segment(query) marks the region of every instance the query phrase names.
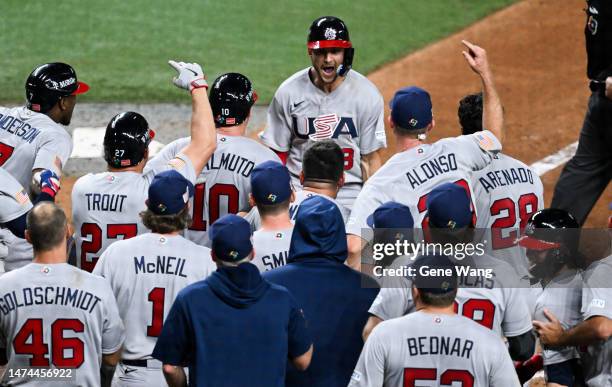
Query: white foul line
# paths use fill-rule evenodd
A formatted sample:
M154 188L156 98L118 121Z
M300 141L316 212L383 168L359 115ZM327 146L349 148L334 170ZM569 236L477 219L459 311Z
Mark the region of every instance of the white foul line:
M530 165L531 168L540 176L541 176L563 164L572 158L576 151L578 145L578 141L576 141L563 148L557 152L542 159Z

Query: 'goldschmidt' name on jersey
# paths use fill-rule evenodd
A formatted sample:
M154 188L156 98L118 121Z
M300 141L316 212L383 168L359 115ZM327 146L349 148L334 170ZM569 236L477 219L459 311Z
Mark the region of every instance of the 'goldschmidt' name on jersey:
M458 169L455 153L447 153L449 154L444 154L426 161L410 171L406 172L406 175L410 184L413 189L438 175L451 171L455 171Z
M186 274L184 273L185 259L171 256L157 256L154 262L146 262L144 255L139 258L134 256L134 266L136 274L151 273L174 275L186 278Z
M32 126L26 122L19 120L19 119L9 115L4 115L0 114L0 128L5 131L21 138L31 144L34 140L41 132L40 130Z
M534 184L533 174L531 170L525 168L519 167L517 168L511 168L499 170L495 170L487 173L486 175L479 178L479 182L488 194L489 191L498 187L506 186L521 183L525 183Z
M24 288L20 292L14 291L4 294L0 299L0 311L3 316L18 308L36 305L58 305L69 306L86 311L90 314L101 299L97 296L89 292L83 290L67 287L55 286L48 286L44 287Z
M466 358L469 359L474 345L474 342L470 340L454 337L436 336L421 336L417 337L411 337L407 338L408 352L410 356L435 355L453 356Z
M87 199L87 207L88 211L123 211L123 207L124 201L127 197L127 195L108 194L92 193L86 193L85 195Z
M223 169L241 175L245 177L249 177L252 171L255 166L254 162L242 156L230 153L222 153L220 154L213 154L205 167L205 171Z

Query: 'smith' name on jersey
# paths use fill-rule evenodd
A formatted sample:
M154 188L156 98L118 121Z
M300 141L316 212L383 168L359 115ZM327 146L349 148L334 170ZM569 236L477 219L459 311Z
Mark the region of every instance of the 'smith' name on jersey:
M186 259L170 256L157 256L154 262L147 262L144 256L139 257L141 258L135 257L133 258L135 273L138 274L146 274L151 273L172 275L187 278L187 276L184 272Z
M128 195L110 194L90 193L86 193L85 195L87 199L87 207L88 211L101 211L122 212L124 202Z
M288 251L280 251L282 252L268 254L261 257L262 263L266 267L266 271L271 270L277 267L283 266L286 264L288 256Z
M456 337L436 336L420 336L407 338L408 352L410 356L437 355L461 357L469 359L475 343L471 340Z
M433 178L441 174L457 170L458 168L455 153L450 153L448 154L443 154L435 158L433 158L422 163L410 171L406 172L406 175L410 184L413 189Z
M245 177L250 177L250 175L255 166L256 163L242 156L230 153L224 153L216 154L211 155L211 157L203 171L218 170L225 170L239 174Z
M10 115L6 115L0 114L0 129L1 129L16 136L21 138L31 144L35 139L42 131L32 126L26 122L14 117Z
M315 140L330 139L336 139L342 134L350 136L352 138L358 137L356 126L352 117L339 117L335 114L328 114L315 117L304 117L306 125L306 131L300 129L300 127L297 116L292 116L293 131L298 138L305 140L311 139Z
M534 184L533 172L530 169L519 167L517 168L511 168L496 170L489 172L484 176L481 176L478 180L487 193L491 190L500 187L517 184L524 183Z
M47 305L68 306L92 313L95 307L102 299L97 296L84 290L67 287L57 286L24 288L19 291L15 290L5 294L0 299L0 312L4 317L10 312L22 307L27 307L37 305Z

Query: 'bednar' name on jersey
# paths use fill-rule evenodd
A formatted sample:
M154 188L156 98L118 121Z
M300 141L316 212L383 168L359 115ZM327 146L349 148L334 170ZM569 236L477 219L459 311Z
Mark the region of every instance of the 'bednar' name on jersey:
M520 167L516 168L511 168L492 171L481 177L478 180L487 193L491 190L500 187L517 184L524 183L534 184L533 174L531 170L525 168Z
M474 345L473 341L456 337L436 336L420 336L418 337L411 337L407 338L408 352L410 356L435 355L452 356L461 357L469 359Z
M91 314L95 307L101 300L98 296L83 290L60 286L47 286L45 287L22 288L20 292L12 291L3 295L0 299L0 311L4 317L10 312L22 307L27 307L37 305L58 305L69 306L86 311Z
M418 166L410 171L406 172L406 175L410 184L413 189L433 178L441 174L457 170L458 168L455 153L450 153L448 154L443 154L435 158L433 158L422 163Z
M179 276L187 279L187 275L184 272L186 259L172 256L157 256L154 262L146 262L144 255L139 258L134 256L134 266L136 274L142 274L153 273Z
M0 114L0 128L5 131L21 138L31 144L34 140L41 132L40 130L21 120L10 115L4 115Z

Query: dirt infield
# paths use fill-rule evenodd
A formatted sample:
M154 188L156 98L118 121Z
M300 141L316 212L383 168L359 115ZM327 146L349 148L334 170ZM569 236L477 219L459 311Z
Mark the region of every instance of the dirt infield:
M457 135L459 130L456 115L457 103L464 94L480 90L479 81L463 61L460 40L467 39L486 48L496 76L497 85L506 111L506 131L505 152L529 164L555 152L577 139L584 115L589 91L585 72L586 62L583 33L584 19L584 0L525 0L485 19L452 36L381 68L368 76L378 87L388 102L396 89L410 85L417 85L428 90L432 95L436 125L431 137L433 141L443 137ZM612 201L612 188L608 188L588 219L587 226L604 228L609 212L606 205ZM560 167L543 176L546 203L550 203L553 188L561 169ZM69 196L74 178L65 178L59 201L69 207ZM395 152L392 138L386 156ZM408 27L401 33L412 33Z

